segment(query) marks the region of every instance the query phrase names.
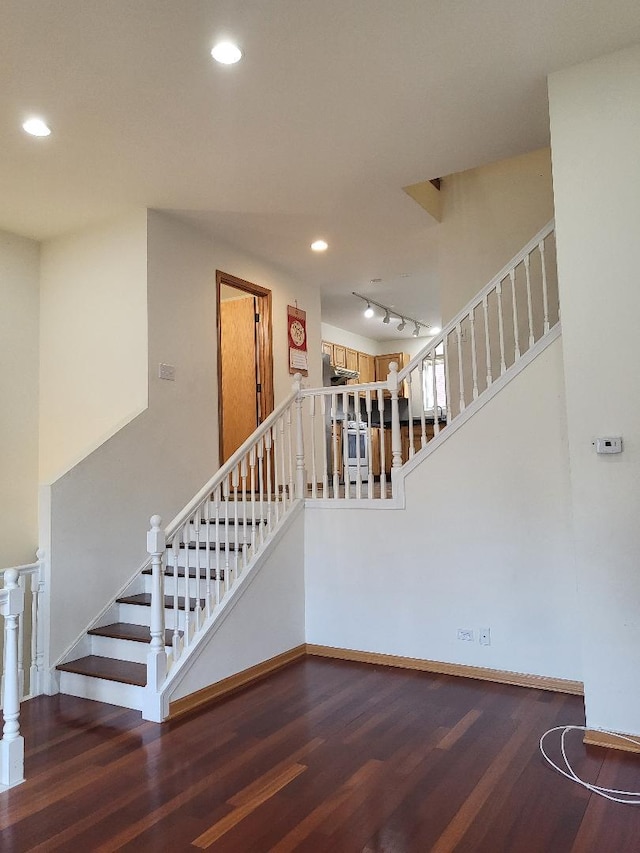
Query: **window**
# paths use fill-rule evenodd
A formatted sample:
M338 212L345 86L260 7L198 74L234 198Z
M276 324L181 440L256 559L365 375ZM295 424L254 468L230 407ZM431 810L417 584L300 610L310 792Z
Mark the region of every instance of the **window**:
M434 411L434 403L443 413L446 412L447 401L444 356L444 345L442 342L436 349L435 354L435 358L431 355L424 360L423 381L423 399L425 411ZM435 402L434 399L434 367L435 369Z

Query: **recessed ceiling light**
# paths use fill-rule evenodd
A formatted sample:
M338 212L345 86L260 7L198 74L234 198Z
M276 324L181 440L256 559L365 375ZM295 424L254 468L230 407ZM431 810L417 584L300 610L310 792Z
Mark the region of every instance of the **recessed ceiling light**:
M220 64L229 65L237 63L242 57L242 52L236 44L228 41L218 42L212 49L211 52L212 57Z
M373 317L375 312L370 303L367 303L367 307L364 312L364 316L368 319L372 318Z
M328 243L324 240L318 239L311 244L311 249L316 252L321 252L326 251L328 247Z
M51 134L51 130L43 120L39 118L30 118L22 124L23 129L30 135L38 137L45 137Z
M375 284L382 282L382 279L380 278L372 278L371 280L370 278L370 283Z

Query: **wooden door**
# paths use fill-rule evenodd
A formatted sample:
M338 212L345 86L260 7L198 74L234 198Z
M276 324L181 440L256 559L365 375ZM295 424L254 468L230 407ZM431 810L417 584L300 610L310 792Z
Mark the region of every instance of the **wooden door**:
M256 332L256 312L255 297L248 295L240 298L221 301L220 306L221 340L221 393L223 401L221 432L222 436L222 462L226 461L259 425Z

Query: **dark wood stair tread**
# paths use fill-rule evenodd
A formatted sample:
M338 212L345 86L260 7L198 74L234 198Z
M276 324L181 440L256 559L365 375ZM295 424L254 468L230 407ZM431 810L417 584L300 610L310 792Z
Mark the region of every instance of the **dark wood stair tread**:
M127 640L137 642L150 643L150 630L148 626L119 622L104 626L100 626L90 629L87 633L94 636L100 636L109 638ZM165 629L165 645L169 646L172 644L173 630Z
M189 578L194 579L196 578L196 571L198 571L200 580L207 580L206 567L202 566L197 569L194 567L189 567ZM175 567L171 565L167 565L163 573L165 577L174 577L175 573ZM216 571L214 567L211 567L210 572L210 581L216 581ZM185 567L178 567L178 577L183 578L185 577ZM142 575L152 575L152 567L148 567L142 570ZM220 568L221 581L224 581L224 568Z
M151 593L141 593L134 595L121 597L117 599L117 603L129 604L147 606L151 606ZM174 596L164 596L164 605L165 609L174 609ZM185 610L185 600L184 596L178 596L178 610ZM194 610L196 605L196 599L190 598L190 610ZM205 600L201 598L200 603L201 608L205 608Z
M218 542L217 549L221 551L228 550L232 551L239 550L245 543L248 547L250 542L244 543L230 543ZM207 542L202 542L198 543L194 542L190 542L186 545L188 550L207 550ZM209 550L216 551L216 545L215 541L210 541L209 546ZM179 542L179 550L184 550L185 546L184 542ZM173 543L168 543L166 547L169 549L173 549Z
M267 519L263 518L257 518L254 520L250 518L246 519L240 518L236 519L230 516L228 519L221 514L217 519L215 517L203 518L199 519L201 524L219 524L223 526L227 523L231 526L235 525L242 526L250 526L264 524L268 523ZM191 520L192 526L195 522Z
M147 668L145 664L119 660L99 656L91 655L70 662L57 665L57 671L68 672L138 686L145 686L147 679Z

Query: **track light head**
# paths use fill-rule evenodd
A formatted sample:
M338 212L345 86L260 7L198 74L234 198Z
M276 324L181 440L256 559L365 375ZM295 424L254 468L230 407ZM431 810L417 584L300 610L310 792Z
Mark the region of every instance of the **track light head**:
M368 319L372 318L374 315L374 310L369 302L367 302L367 306L364 312L364 316Z
M414 337L418 337L420 333L419 323L418 325L417 321L414 326L414 330L413 330L412 334Z
M390 322L390 315L388 310L387 310L384 317L382 321L385 324L389 324Z
M404 318L401 318L401 321L397 327L398 332L399 331L403 331L406 325Z

